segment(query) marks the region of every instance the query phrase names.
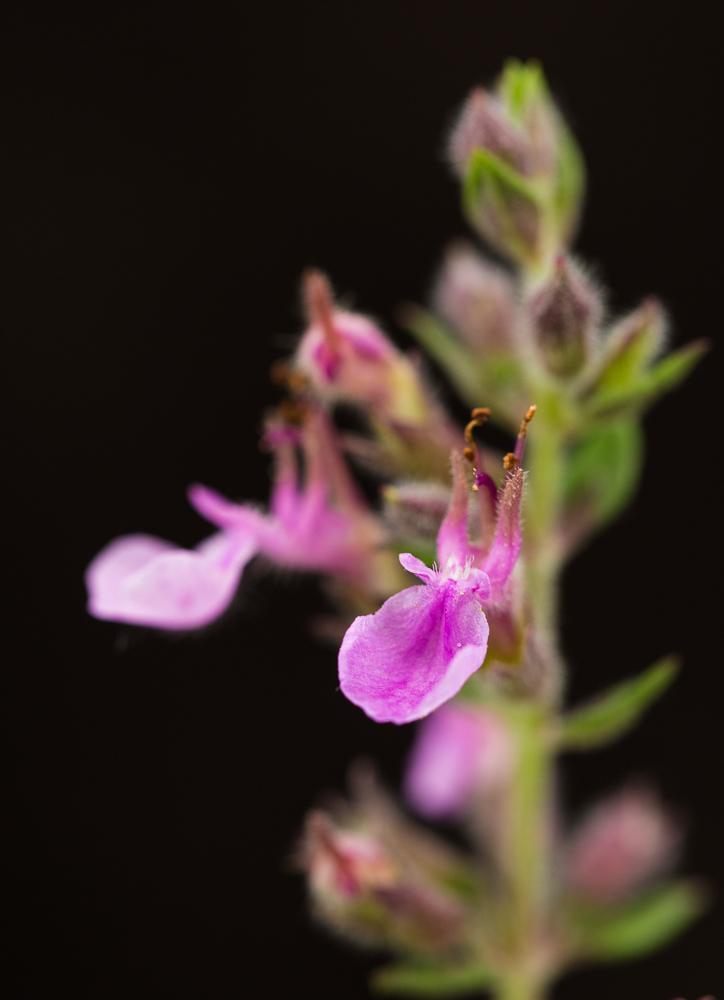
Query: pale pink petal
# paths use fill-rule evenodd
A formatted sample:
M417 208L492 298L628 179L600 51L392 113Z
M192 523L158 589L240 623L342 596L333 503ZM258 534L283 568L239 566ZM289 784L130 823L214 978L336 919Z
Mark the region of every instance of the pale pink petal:
M198 484L194 484L187 490L187 496L190 504L199 514L211 523L224 530L234 530L251 535L263 529L268 518L264 513L249 505L232 502L211 488Z
M98 618L171 630L184 630L202 627L221 615L231 602L244 567L256 550L254 541L247 537L218 534L208 539L196 550L184 550L157 539L135 536L116 540L98 555L89 568L86 576L89 592L89 611Z
M481 666L487 649L488 625L478 600L472 593L460 593L450 584L409 587L388 599L376 614L358 617L347 631L339 652L339 678L343 693L375 721L405 723L423 717L456 694L471 675Z
M107 611L117 606L121 602L123 585L128 576L146 566L150 561L164 552L172 551L177 547L172 543L156 537L143 534L134 534L120 537L112 541L97 554L86 569L85 582L88 593L88 609L95 617L109 617Z

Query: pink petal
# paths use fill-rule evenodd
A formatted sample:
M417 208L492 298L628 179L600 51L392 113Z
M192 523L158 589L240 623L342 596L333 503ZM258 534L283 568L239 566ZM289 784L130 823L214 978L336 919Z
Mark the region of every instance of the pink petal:
M423 581L430 584L437 576L436 571L428 567L423 561L409 553L401 553L399 556L399 561L403 568Z
M190 504L202 517L221 529L242 531L246 534L250 535L263 528L267 519L266 515L249 505L232 502L211 488L198 484L194 484L187 490L187 496Z
M473 554L468 535L468 488L461 455L455 450L451 456L452 490L448 509L439 529L437 540L437 556L442 569L451 557L462 565Z
M499 501L495 534L490 548L481 566L488 574L494 592L505 584L514 568L521 550L522 541L521 509L525 477L524 472L518 467L507 476Z
M513 748L508 731L502 720L486 709L470 707L456 703L444 705L422 723L410 755L405 781L405 796L417 812L430 819L459 816L474 798L494 792L508 781L513 759Z
M234 596L243 568L256 551L255 542L247 537L218 534L208 539L195 551L176 548L167 542L147 536L126 536L111 543L93 560L86 574L89 597L89 612L99 618L172 630L182 630L202 627L223 613Z
M466 806L474 791L478 769L480 746L480 725L475 713L452 705L445 705L423 722L412 750L405 779L405 797L420 815L433 819L458 815Z
M156 537L141 534L120 537L109 543L90 563L85 574L85 582L89 597L88 610L97 617L108 617L103 611L113 607L122 601L123 583L129 575L140 570L156 557L165 552L172 551L176 548L172 543Z
M339 652L339 678L343 693L375 721L405 723L424 717L457 693L471 674L481 666L487 649L488 625L477 598L471 593L459 593L452 584L411 587L391 597L375 614L358 617L347 631Z

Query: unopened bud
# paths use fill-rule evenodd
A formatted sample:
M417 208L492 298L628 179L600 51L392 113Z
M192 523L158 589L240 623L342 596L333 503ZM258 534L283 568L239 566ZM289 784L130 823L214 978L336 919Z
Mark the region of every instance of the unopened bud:
M470 159L477 150L487 150L523 174L529 174L532 164L528 139L519 127L510 120L502 103L497 97L478 87L473 90L464 104L449 139L449 154L452 165L464 180Z
M303 864L308 875L310 891L320 918L334 929L360 942L372 945L430 951L445 951L458 941L465 911L456 900L443 889L406 870L404 859L395 859L377 837L363 832L341 829L324 813L314 813L308 818L303 847Z
M516 311L515 293L512 281L503 270L489 263L469 245L461 243L451 247L447 254L435 288L434 303L436 311L460 336L471 349L480 354L500 354L510 350Z
M552 274L545 283L534 292L527 305L534 339L544 366L552 375L562 378L570 378L580 373L594 355L597 334L602 314L602 305L599 293L590 281L570 259L558 257Z
M665 868L671 860L678 842L678 834L671 820L651 793L641 789L629 789L595 807L576 832L569 847L566 868L567 883L573 892L601 904L611 904L623 899Z
M580 209L583 187L583 165L578 149L552 99L539 66L511 61L506 66L493 94L476 88L464 104L450 137L449 156L453 167L463 183L465 209L471 222L495 249L522 265L533 270L544 266L554 253L563 249L571 238Z
M310 324L299 343L295 360L297 370L305 376L310 386L319 397L328 401L343 401L360 405L388 419L415 424L424 417L425 403L414 367L373 322L363 315L338 309L334 303L330 286L325 276L318 272L309 272L304 279L304 296Z

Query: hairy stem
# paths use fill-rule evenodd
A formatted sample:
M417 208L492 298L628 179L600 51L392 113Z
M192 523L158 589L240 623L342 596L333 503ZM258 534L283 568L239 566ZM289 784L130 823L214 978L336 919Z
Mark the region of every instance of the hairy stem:
M546 686L541 695L546 707L538 703L522 705L512 713L511 718L517 741L517 773L512 784L506 820L507 861L510 899L509 947L512 960L510 967L502 972L496 1000L543 1000L546 994L545 983L531 968L540 949L545 922L551 860L550 825L553 761L547 741L548 715L560 702L563 684L563 670L558 648L558 594L560 559L557 537L561 512L565 462L564 436L554 406L544 399L536 418L535 434L531 432L526 533L526 559L531 606L545 661Z

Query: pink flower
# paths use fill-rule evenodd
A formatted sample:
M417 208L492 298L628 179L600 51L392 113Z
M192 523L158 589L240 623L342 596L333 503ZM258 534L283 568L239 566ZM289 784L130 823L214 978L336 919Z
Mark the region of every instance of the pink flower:
M479 796L495 792L506 785L513 761L513 749L505 724L492 712L482 708L458 704L447 704L423 721L410 755L405 778L405 796L409 803L421 815L432 820L459 816Z
M277 469L268 513L247 504L241 505L230 501L207 487L195 485L189 491L190 502L200 514L223 531L254 537L259 552L277 564L292 568L328 572L353 577L358 576L365 567L366 556L379 538L377 523L359 494L340 455L329 419L321 409L310 411L301 432L286 425L272 426L267 433L266 441L275 450ZM297 461L297 444L302 445L305 461L305 477L302 481Z
M365 572L367 558L377 540L377 524L360 499L338 452L327 416L314 410L301 431L279 423L268 430L266 440L275 452L277 469L268 514L250 505L239 505L200 485L189 490L190 503L221 530L192 550L178 548L164 540L144 535L127 535L110 543L91 563L86 574L90 613L99 618L172 630L197 629L219 617L231 604L245 566L256 553L264 555L274 562L291 568L322 571L353 577ZM300 444L305 454L306 479L302 483L295 454Z
M449 508L436 540L439 568L430 568L410 553L399 555L402 566L423 581L423 586L412 586L389 598L376 613L356 618L346 633L339 654L339 675L342 692L377 722L405 723L424 717L454 696L470 676L480 668L487 653L489 626L482 606L504 599L506 584L515 565L521 546L520 512L524 477L516 456L522 453L522 436L497 507L497 516L490 532L490 489L496 489L481 476L475 476L480 503L476 512L480 537L474 544L468 537L469 493L461 459L455 454L453 464L453 490Z
M596 806L577 830L569 846L566 867L567 882L574 892L600 903L609 904L619 901L661 871L671 860L678 841L678 834L671 820L651 793L641 789L632 788L626 790Z

